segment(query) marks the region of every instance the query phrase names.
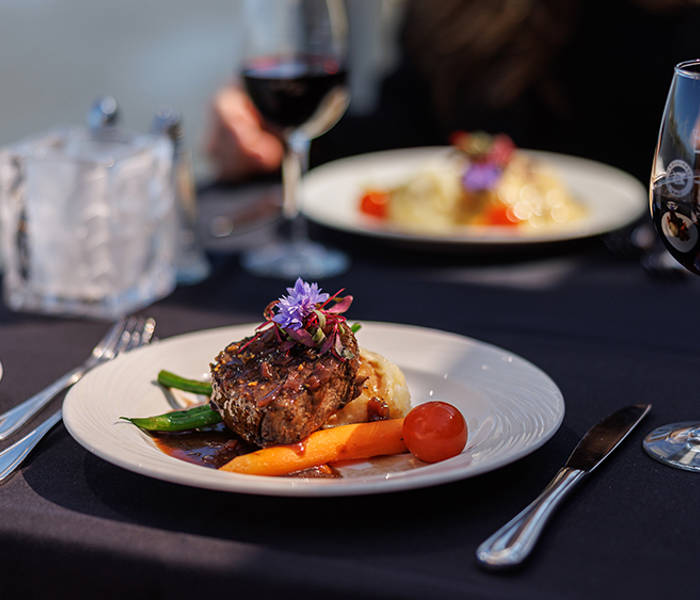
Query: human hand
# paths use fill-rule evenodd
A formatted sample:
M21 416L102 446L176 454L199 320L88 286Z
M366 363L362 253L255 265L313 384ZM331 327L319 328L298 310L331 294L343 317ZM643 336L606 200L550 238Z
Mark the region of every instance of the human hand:
M283 157L283 145L275 135L264 129L262 118L250 99L240 87L229 85L218 92L213 101L211 123L206 143L206 152L214 164L219 179L236 180L253 174L271 172L279 168Z

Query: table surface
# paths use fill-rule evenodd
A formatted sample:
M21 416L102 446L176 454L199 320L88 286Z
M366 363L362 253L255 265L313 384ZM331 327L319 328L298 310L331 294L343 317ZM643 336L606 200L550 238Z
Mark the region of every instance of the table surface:
M205 593L316 598L518 598L663 597L694 588L696 582L698 517L691 500L700 488L700 476L666 467L645 456L640 444L645 433L656 425L698 417L696 380L700 327L695 302L700 296L700 282L688 277L674 282L650 277L635 261L611 255L599 238L538 253L518 250L500 258L417 253L331 236L338 244L354 243L352 269L341 277L321 281L326 290L345 287L356 297L352 318L414 324L461 333L505 348L525 357L548 373L563 391L567 409L562 426L549 442L525 458L488 474L436 487L377 496L316 499L271 498L214 492L157 481L113 466L85 451L58 425L42 442L19 472L0 488L0 588L4 597L30 597L173 598ZM529 562L508 574L480 570L474 557L477 545L536 496L563 463L581 435L594 423L623 405L653 402L652 414L570 498L552 520ZM106 329L105 323L12 313L0 305L0 356L6 371L0 387L0 410L9 409L83 360ZM220 252L212 256L213 274L205 283L177 289L171 296L142 311L157 318L160 338L185 332L259 320L261 310L288 282L255 278L240 270L237 255ZM58 407L59 397L45 414Z

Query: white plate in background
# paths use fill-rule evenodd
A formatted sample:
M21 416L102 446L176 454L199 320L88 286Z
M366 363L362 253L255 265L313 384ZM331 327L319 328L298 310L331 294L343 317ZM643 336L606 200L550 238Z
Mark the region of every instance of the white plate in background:
M523 230L513 227L481 226L458 226L446 232L422 231L403 228L363 214L358 209L360 199L367 188L388 188L402 183L430 165L445 160L452 150L448 147L425 147L395 150L359 155L327 163L312 170L304 177L302 191L302 212L311 220L319 224L349 233L366 235L391 241L460 245L511 245L559 242L589 237L613 231L633 222L647 210L648 197L647 190L636 178L620 170L601 163L577 157L553 153L527 150L518 150L544 162L554 170L576 199L587 208L587 216L568 224L544 227L540 230Z

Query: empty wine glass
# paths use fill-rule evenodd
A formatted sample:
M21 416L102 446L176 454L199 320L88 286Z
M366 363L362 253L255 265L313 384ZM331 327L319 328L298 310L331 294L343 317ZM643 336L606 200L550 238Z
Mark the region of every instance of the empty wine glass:
M676 64L665 107L651 173L650 190L650 206L652 218L658 233L669 251L678 262L694 273L700 273L700 58ZM691 471L700 471L700 421L687 421L662 426L649 433L643 444L647 453L664 464Z
M307 167L310 141L329 130L345 112L348 102L345 62L346 52L346 18L342 0L251 0L245 3L244 17L245 35L244 54L241 75L247 91L268 126L279 134L285 145L285 154L282 165L284 226L280 230L281 239L274 244L250 250L243 255L242 263L245 268L260 275L277 276L289 279L298 276L313 278L335 275L348 267L347 255L309 240L305 223L299 213L299 182Z

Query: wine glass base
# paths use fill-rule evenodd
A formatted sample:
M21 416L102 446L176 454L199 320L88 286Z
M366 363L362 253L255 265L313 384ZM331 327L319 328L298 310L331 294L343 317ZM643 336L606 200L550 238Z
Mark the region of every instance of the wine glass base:
M297 277L308 279L315 279L334 276L346 271L349 266L349 259L346 254L335 249L331 249L314 242L303 241L280 242L267 246L250 250L244 253L241 258L241 264L246 270L260 276L293 279Z
M176 279L178 284L189 285L194 285L204 280L209 276L211 269L209 263L202 252L192 251L183 256L179 256L176 262Z
M685 470L700 472L700 422L689 421L665 425L655 429L646 436L643 442L643 448L651 457L666 465Z

